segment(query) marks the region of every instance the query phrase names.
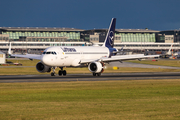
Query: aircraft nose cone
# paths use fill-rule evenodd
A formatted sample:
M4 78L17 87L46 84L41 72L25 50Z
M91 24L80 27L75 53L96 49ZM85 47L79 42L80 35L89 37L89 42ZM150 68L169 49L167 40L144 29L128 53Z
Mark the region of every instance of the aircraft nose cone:
M48 63L48 61L47 56L42 56L41 59L42 63L47 65Z

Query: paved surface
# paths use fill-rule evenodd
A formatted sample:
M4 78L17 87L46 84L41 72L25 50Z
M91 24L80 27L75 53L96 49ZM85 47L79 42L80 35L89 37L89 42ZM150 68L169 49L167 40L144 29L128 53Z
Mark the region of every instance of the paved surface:
M110 74L105 73L100 76L92 76L92 74L69 74L66 76L59 76L41 75L18 75L4 76L0 76L0 83L9 83L26 82L57 82L80 81L98 81L115 80L140 80L157 79L178 79L180 78L180 74L179 72L175 72L173 73L108 73Z
M123 67L133 67L146 68L156 68L169 69L180 69L180 67L176 67L166 66L150 65L146 64L141 64L137 63L125 62L122 63L118 62L112 62L108 65L112 66Z

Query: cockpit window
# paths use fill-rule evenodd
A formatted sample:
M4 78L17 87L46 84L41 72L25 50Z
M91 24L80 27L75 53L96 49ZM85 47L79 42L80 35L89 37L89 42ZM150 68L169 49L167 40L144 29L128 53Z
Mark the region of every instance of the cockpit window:
M53 51L47 51L49 52L44 52L41 54L50 54L57 55L57 53Z
M54 52L52 53L56 55L56 52Z

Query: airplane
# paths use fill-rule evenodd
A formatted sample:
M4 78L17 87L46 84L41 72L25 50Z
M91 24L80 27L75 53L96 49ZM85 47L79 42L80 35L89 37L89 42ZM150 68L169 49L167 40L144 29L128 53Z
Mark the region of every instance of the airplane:
M115 48L113 48L114 44L115 32L116 18L112 18L106 37L104 42L102 46L54 46L46 48L42 54L42 55L31 54L21 55L15 54L11 54L11 42L8 52L11 56L18 57L29 58L30 60L35 59L39 60L41 61L36 64L36 67L37 71L42 73L45 72L51 72L51 76L55 76L55 68L58 67L61 69L57 72L59 76L64 75L64 77L67 73L66 70L63 70L64 67L88 67L89 71L94 75L92 76L100 76L102 72L103 73L106 63L117 61L121 62L125 60L130 60L137 59L139 60L143 58L158 57L160 56L158 55L146 55L142 54L134 55L126 55L116 56L116 55L119 51ZM52 68L52 73L51 71Z

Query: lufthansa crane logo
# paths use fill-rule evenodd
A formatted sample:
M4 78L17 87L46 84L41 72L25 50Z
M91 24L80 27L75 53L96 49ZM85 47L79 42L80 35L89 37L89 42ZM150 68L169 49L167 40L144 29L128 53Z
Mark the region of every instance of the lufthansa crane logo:
M109 42L111 46L113 45L114 37L114 32L112 31L110 31L109 36Z

